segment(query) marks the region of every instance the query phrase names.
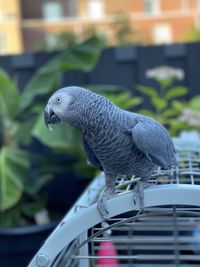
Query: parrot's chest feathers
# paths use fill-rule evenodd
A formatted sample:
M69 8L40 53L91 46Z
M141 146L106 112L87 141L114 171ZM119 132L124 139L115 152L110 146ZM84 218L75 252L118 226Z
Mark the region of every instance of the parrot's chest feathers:
M145 160L149 161L145 155L139 151L133 142L131 132L129 128L129 125L125 123L125 119L123 113L117 112L113 113L105 112L107 113L102 113L97 116L91 116L89 122L82 132L83 137L96 157L101 163L104 169L108 169L118 173L128 174L132 174L135 169L137 164L135 163Z
M99 127L97 131L87 131L87 135L83 136L95 155L101 163L104 168L105 169L113 171L113 172L131 175L141 169L141 165L149 165L149 159L142 153L137 148L132 141L131 135L128 135L126 130L122 127L110 124L105 127Z
M118 127L111 127L111 125L108 125L104 127L98 127L97 131L87 131L87 133L84 137L87 142L97 157L103 160L104 156L107 157L118 157L123 154L127 153L131 153L132 147L131 137L128 136L127 137L122 128ZM123 149L123 153L121 153L122 151Z
M83 132L84 137L93 149L100 146L107 146L108 149L111 145L118 145L121 140L123 133L123 129L120 128L122 127L117 126L110 122L106 121L104 123L99 119L100 120L96 119L97 120L90 121L90 123Z

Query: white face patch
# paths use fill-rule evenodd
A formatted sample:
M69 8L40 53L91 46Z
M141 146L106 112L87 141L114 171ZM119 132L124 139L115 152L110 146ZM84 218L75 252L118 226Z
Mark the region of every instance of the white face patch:
M70 105L72 102L72 98L74 97L67 92L60 90L58 91L60 92L56 92L50 99L45 107L44 118L45 123L49 130L53 130L50 125L51 124L57 124L63 122L67 116L70 112Z
M66 112L66 111L72 100L72 96L65 92L61 92L53 96L52 101L51 99L52 103L53 111L56 112L54 113L60 117L62 117L63 113ZM59 102L58 100L59 98Z
M63 104L65 107L66 110L71 102L72 98L72 96L68 94L65 94L62 100L61 105Z

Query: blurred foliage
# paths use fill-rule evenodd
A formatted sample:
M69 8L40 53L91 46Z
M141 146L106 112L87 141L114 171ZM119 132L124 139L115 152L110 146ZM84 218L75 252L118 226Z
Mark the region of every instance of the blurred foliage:
M81 34L77 35L74 31L67 30L56 33L47 33L46 38L37 45L37 50L42 51L61 51L74 46L82 41L89 39L94 36L95 36L102 40L105 46L120 45L124 46L132 44L136 44L140 43L149 42L148 37L142 31L138 31L134 28L133 23L130 16L123 12L119 12L115 14L113 21L109 24L109 32L111 32L114 38L110 38L107 31L103 31L97 27L93 24L84 25L81 31Z
M77 36L74 31L67 31L67 30L56 33L53 33L46 35L46 39L42 41L41 40L37 46L37 50L42 51L48 52L53 51L63 51L74 46L86 41L86 40L91 39L95 37L100 40L101 39L102 44L106 45L107 40L105 34L99 31L93 26L87 26L89 27L84 27L82 32L81 35Z
M45 208L47 201L46 196L39 194L41 190L52 178L55 173L62 172L68 168L79 171L84 175L93 176L97 170L86 164L86 158L81 146L80 134L74 129L67 125L59 125L53 126L54 131L50 132L45 126L43 119L43 110L47 100L53 92L61 86L63 75L66 71L78 70L87 72L92 70L96 64L104 44L98 37L94 37L82 43L74 45L59 54L53 58L36 71L22 92L19 91L16 85L2 69L0 72L0 126L0 226L9 226L24 225L28 220L32 222L35 214ZM147 96L150 101L152 111L146 109L140 110L140 113L147 114L161 122L170 130L171 134L175 134L187 127L186 123L177 119L187 105L198 108L199 98L193 99L188 103L178 98L186 96L188 90L185 86L173 86L175 77L163 78L165 79L155 79L159 86L159 90L152 87L141 85L137 87L138 91L143 95ZM138 108L142 102L142 98L133 96L128 92L119 86L103 85L91 85L87 88L104 95L112 101L118 106L124 109ZM30 152L36 138L43 145L44 151ZM67 157L60 159L61 154L67 155Z
M21 146L23 137L31 133L24 132L23 136L19 135L20 129L23 122L19 119L21 103L21 96L17 87L7 74L2 69L0 72L0 85L1 89L0 93L1 127L0 166L0 226L11 226L16 223L17 218L20 218L21 212L25 216L27 215L21 211L25 202L21 204L21 201L24 197L24 192L28 193L28 185L27 181L31 165L32 155ZM48 181L51 177L45 173L41 172L39 167L37 170L37 175L41 179L33 179L32 184L32 189L35 188L35 194L38 193L43 185L43 180ZM34 204L37 205L37 200ZM18 220L17 224L19 224Z
M138 85L136 89L143 95L144 95L149 99L150 105L150 109L142 109L138 111L142 114L147 115L155 119L165 126L173 136L177 134L182 130L187 128L187 124L184 122L178 119L184 108L186 107L187 103L183 98L188 92L188 88L184 86L173 86L174 82L177 80L176 75L173 75L174 68L165 75L158 72L156 76L151 77L156 81L158 85L158 89L150 86ZM162 67L162 71L164 70Z
M90 24L86 26L82 29L81 38L83 39L87 39L91 37L92 36L96 36L101 39L105 47L106 46L107 46L109 42L107 37L106 33L102 31L96 27L94 26L96 25Z
M53 58L40 68L33 76L24 89L22 93L18 90L17 86L3 70L0 70L0 122L1 126L0 133L1 138L0 145L0 226L12 226L21 225L28 221L33 221L35 213L45 208L47 200L44 196L39 194L41 190L50 180L55 172L62 171L61 166L69 166L73 161L72 157L69 163L65 162L58 163L57 159L51 160L51 151L42 154L38 151L37 153L30 152L29 146L33 145L34 137L43 123L42 117L44 107L44 103L53 91L57 89L61 83L63 73L70 70L90 71L96 64L100 54L102 46L102 42L98 38L94 37L81 44L72 47ZM55 146L65 151L69 151L75 147L77 148L77 141L73 132L60 130L59 138L63 140L63 134L65 134L65 141L70 140L72 144L66 143L64 147L59 144L58 139L51 138L52 145L51 148ZM48 140L49 131L40 134ZM54 155L56 159L56 151ZM57 131L59 133L59 126ZM34 214L31 211L34 210Z
M140 97L134 96L124 87L116 85L107 85L104 84L100 85L87 85L87 88L106 97L111 100L114 104L123 109L129 110L135 108L142 103L142 98Z
M37 105L40 105L44 103L53 90L58 87L61 83L64 72L74 70L79 70L87 72L91 71L95 64L96 64L103 46L102 40L96 37L94 37L86 41L82 44L77 44L56 56L41 67L30 80L26 86L22 94L22 109L25 109L33 107L36 111L36 104L34 101L35 97L45 97L43 102L41 101L37 101Z
M118 13L115 17L112 23L111 22L111 27L114 34L115 44L118 45L128 45L141 42L137 31L136 31L132 25L130 17L125 13Z
M193 110L200 111L200 95L197 95L191 99L190 100L188 104L188 107L192 109Z
M74 46L56 56L41 67L32 77L22 92L19 91L16 85L4 71L0 69L0 106L1 114L0 119L1 129L0 133L1 137L0 148L0 226L12 226L23 225L29 222L34 222L36 213L46 208L47 200L44 194L40 194L41 190L52 178L54 174L68 170L78 170L84 175L88 175L93 176L97 170L86 164L86 157L84 152L80 149L81 145L80 136L76 130L67 125L55 125L53 133L46 128L43 119L43 110L47 100L53 92L60 87L62 80L63 73L72 70L90 71L96 64L103 46L102 41L94 37L83 43ZM102 86L92 86L90 89L103 94L123 108L129 109L140 104L142 100L139 98L133 98L129 92L122 92L121 88L117 86L104 85ZM34 146L34 142L35 138L44 146L42 151L33 152L31 146ZM60 160L60 155L68 155Z
M196 41L200 41L200 31L197 27L193 26L187 31L185 38L185 41L193 42Z
M38 48L38 50L45 51L57 51L64 50L73 46L78 43L77 40L75 33L71 31L62 31L58 33L50 33L52 34L47 36L49 37L45 40L39 43Z
M189 129L200 131L200 95L196 95L196 96L189 100L186 107L183 110L179 118L180 120L181 121L185 123Z

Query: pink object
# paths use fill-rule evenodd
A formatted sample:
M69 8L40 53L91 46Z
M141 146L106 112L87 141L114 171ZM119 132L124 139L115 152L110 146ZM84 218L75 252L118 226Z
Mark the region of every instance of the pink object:
M102 243L101 241L99 248L97 256L101 257L97 259L97 264L98 266L107 267L117 267L119 263L118 259L117 258L113 258L117 256L117 252L115 248L113 243L110 241L103 241ZM114 257L112 258L105 258L105 256L108 257Z

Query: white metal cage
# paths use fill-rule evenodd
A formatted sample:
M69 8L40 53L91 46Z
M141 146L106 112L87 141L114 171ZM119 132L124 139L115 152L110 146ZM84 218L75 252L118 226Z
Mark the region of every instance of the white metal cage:
M134 204L132 190L135 185L135 178L119 177L116 182L117 196L108 201L108 207L110 215L110 219L105 223L100 216L97 209L96 200L99 194L105 185L104 177L102 173L96 178L49 237L30 263L28 267L92 267L96 266L119 267L141 266L146 267L177 266L186 267L200 265L200 146L200 138L193 134L185 135L174 139L175 146L177 151L176 155L179 163L179 166L174 173L158 168L153 174L150 181L152 186L144 190L144 199L145 213L139 212L139 203ZM112 250L109 255L109 250L107 246L111 246ZM99 250L108 251L102 255Z

